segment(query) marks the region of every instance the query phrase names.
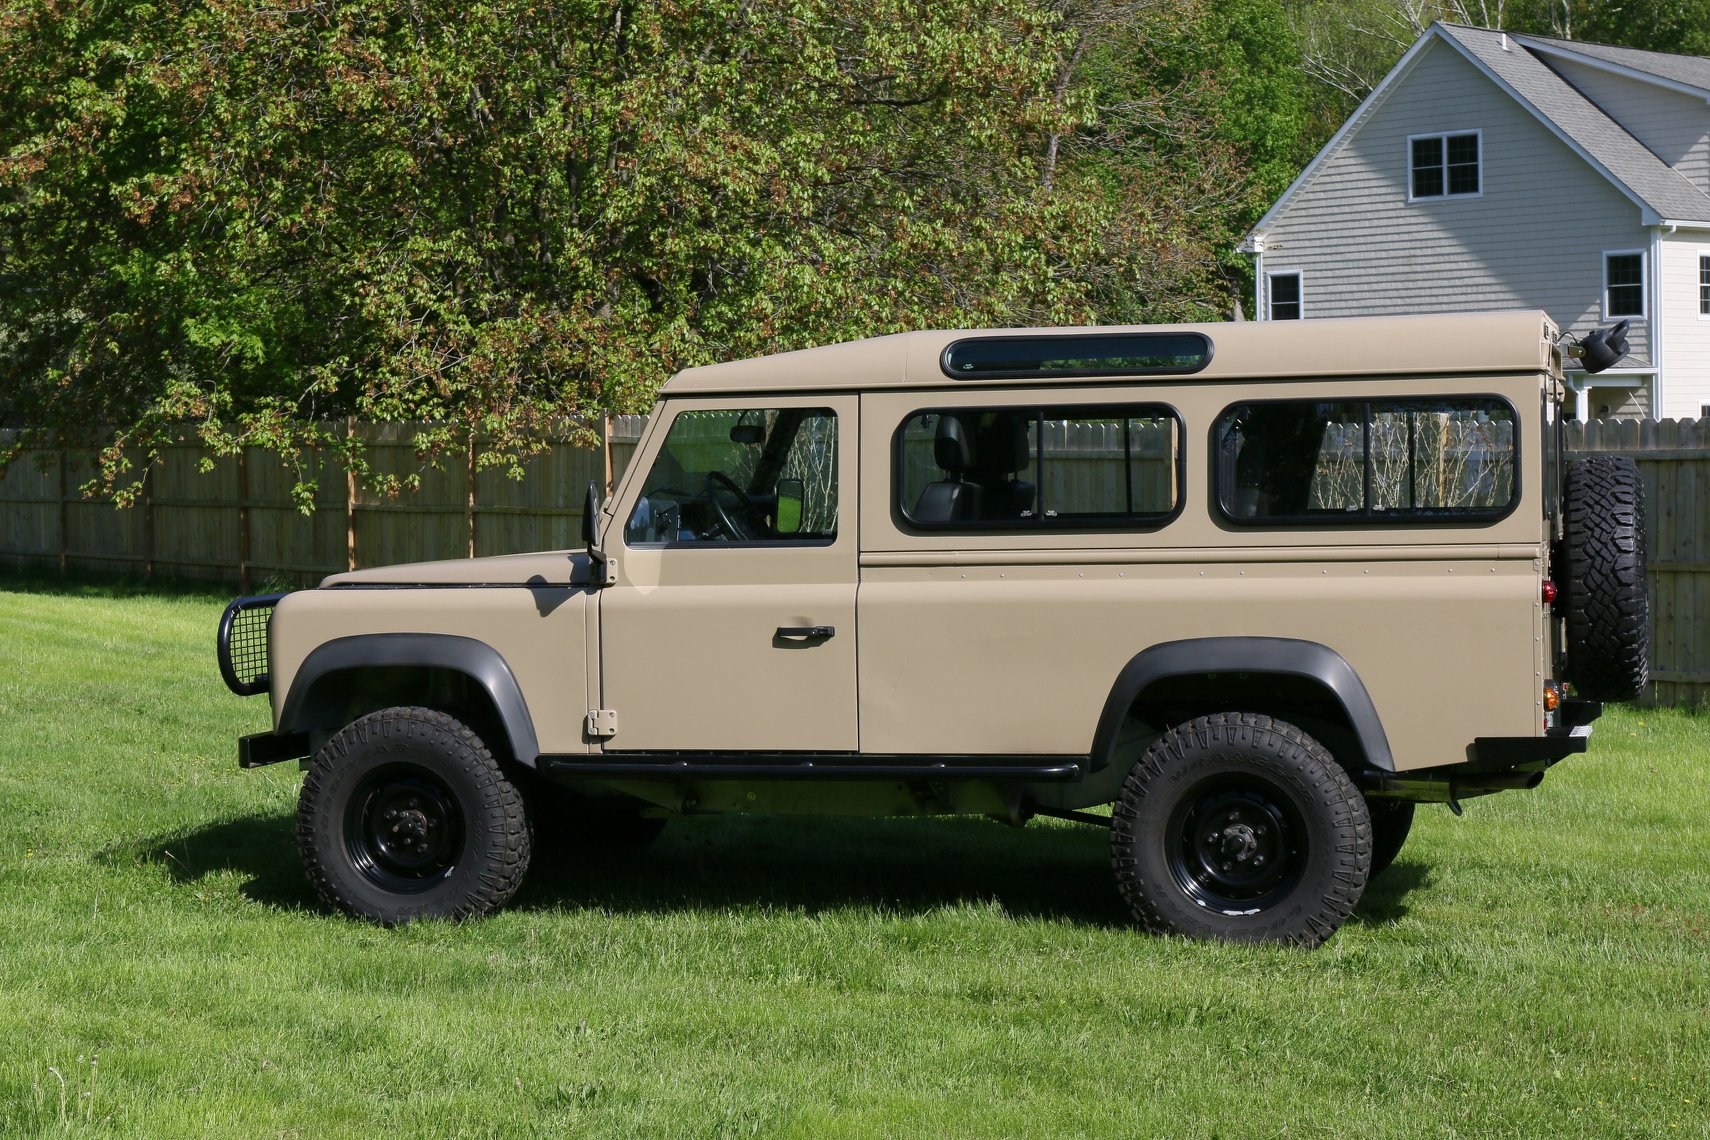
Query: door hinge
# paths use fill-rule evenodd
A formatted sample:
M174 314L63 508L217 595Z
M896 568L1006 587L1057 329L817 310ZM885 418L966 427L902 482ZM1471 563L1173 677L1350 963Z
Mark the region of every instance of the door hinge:
M587 712L587 731L590 736L597 737L608 737L615 736L618 730L617 712L613 709L594 709Z

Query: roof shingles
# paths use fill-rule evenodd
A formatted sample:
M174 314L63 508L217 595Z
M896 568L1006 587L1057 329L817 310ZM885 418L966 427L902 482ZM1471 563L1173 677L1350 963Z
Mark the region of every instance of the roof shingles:
M1710 197L1659 158L1525 47L1526 38L1462 25L1438 24L1436 28L1568 141L1661 222L1710 222ZM1624 49L1601 49L1656 58L1661 53L1629 52ZM1710 71L1710 60L1700 60L1706 69ZM1582 53L1590 45L1574 45ZM1692 57L1662 57L1681 61Z

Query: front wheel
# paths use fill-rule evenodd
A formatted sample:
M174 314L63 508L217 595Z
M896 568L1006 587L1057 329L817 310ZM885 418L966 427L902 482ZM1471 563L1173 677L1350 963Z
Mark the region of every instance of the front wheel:
M1119 889L1138 920L1151 930L1203 939L1316 946L1332 935L1353 911L1369 875L1372 852L1371 823L1363 797L1320 743L1293 725L1258 714L1224 713L1198 718L1172 729L1154 743L1124 782L1111 814L1111 858Z
M333 736L315 757L300 794L297 822L298 845L310 880L327 903L347 913L388 926L430 916L460 919L485 915L506 903L519 887L531 859L531 832L522 799L479 737L457 719L427 708L391 708L364 716Z

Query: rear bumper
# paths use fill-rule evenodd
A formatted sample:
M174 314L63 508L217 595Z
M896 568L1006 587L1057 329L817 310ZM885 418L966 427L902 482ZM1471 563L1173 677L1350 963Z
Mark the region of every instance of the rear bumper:
M1480 737L1475 741L1472 758L1467 764L1452 766L1457 770L1480 773L1509 771L1541 764L1546 767L1587 749L1592 730L1590 724L1550 729L1543 737Z
M1603 711L1599 702L1566 700L1557 715L1558 724L1539 736L1511 737L1478 737L1469 750L1466 762L1398 773L1369 770L1358 775L1356 782L1367 795L1420 802L1449 802L1502 791L1537 787L1548 768L1569 756L1586 752L1592 732L1591 723Z
M307 732L277 733L268 732L241 737L238 742L239 768L250 769L285 761L306 758L311 752L309 736Z

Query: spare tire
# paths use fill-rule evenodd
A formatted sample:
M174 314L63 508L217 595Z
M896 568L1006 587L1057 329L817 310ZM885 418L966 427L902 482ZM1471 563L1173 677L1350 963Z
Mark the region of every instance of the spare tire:
M1576 460L1569 465L1564 496L1564 531L1562 550L1566 580L1559 580L1566 624L1568 678L1579 695L1593 700L1627 700L1636 697L1647 683L1650 639L1646 573L1643 487L1635 461L1624 455L1595 455Z

